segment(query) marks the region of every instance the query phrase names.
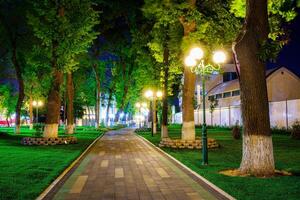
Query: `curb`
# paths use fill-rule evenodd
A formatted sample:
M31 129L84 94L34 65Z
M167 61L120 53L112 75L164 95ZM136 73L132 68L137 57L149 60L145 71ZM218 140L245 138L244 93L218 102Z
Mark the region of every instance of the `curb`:
M105 132L96 138L80 155L77 159L72 162L60 175L46 188L36 199L37 200L42 200L52 191L54 187L56 187L65 176L73 169L77 167L76 164L78 164L81 160L95 144L98 140L104 136L107 132Z
M177 164L186 170L194 176L205 184L214 191L221 195L222 196L226 199L231 200L236 200L236 199L217 186L200 175L186 166L182 163L172 156L168 154L164 151L158 147L153 144L149 141L143 137L135 133L140 139L156 149L158 151L169 158L170 159Z

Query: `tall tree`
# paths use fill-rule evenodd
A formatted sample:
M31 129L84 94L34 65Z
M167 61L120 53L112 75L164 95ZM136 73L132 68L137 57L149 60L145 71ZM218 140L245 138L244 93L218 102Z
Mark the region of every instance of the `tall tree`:
M182 29L178 20L174 15L173 5L168 1L157 1L147 0L143 8L144 14L147 19L153 21L151 28L150 37L148 44L150 51L152 56L160 67L159 67L158 71L160 79L159 82L159 88L162 88L163 92L162 103L162 110L161 137L163 138L168 137L168 98L171 93L172 95L173 78L175 74L181 74L182 72L180 61L178 58L180 54L181 32Z
M25 95L24 90L24 82L22 73L24 69L24 59L23 55L29 48L31 46L26 43L32 39L28 35L28 28L26 22L26 9L28 5L28 1L23 1L16 0L12 1L0 1L0 25L2 30L0 37L5 38L3 47L7 48L8 52L9 52L10 60L15 70L16 77L18 82L18 98L15 109L16 114L15 123L15 133L18 134L20 133L20 125L21 109Z
M275 8L275 15L268 21L268 0L247 0L245 5L245 1L238 1L234 2L233 6L244 6L246 9L245 21L241 31L233 45L233 49L240 79L242 111L244 133L243 140L243 154L241 164L239 169L242 174L249 174L257 176L270 176L274 174L275 170L272 139L270 128L269 110L266 81L265 77L266 59L273 58L268 52L274 53L274 42L284 35L280 27L277 14L282 6L283 1L270 1L269 4L270 13ZM292 12L282 12L279 20L287 20L292 19L295 15L291 9L284 9ZM244 9L239 9L243 14ZM277 45L277 49L280 49L280 45ZM271 24L271 34L269 28Z
M60 94L60 89L63 79L63 71L72 71L78 63L77 56L82 53L87 51L92 42L95 38L97 33L93 31L93 27L98 23L98 14L92 7L92 2L88 0L69 0L65 1L43 0L45 1L34 2L32 3L34 10L33 12L28 14L28 21L31 26L36 37L41 40L41 45L46 48L51 52L50 61L51 59L52 77L52 85L48 95L46 123L44 131L44 137L57 137L58 133L58 125L60 113L60 107L61 103Z

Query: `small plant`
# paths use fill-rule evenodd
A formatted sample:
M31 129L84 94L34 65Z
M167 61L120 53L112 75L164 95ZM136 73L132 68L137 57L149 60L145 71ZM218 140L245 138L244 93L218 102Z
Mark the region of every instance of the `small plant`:
M44 129L44 124L42 123L34 123L33 126L33 128L35 131L33 134L34 137L41 137Z
M238 120L234 126L233 125L232 134L233 138L237 140L241 138L241 130L238 122Z
M297 120L293 123L292 128L291 137L294 139L298 139L296 140L300 139L300 121L298 120Z

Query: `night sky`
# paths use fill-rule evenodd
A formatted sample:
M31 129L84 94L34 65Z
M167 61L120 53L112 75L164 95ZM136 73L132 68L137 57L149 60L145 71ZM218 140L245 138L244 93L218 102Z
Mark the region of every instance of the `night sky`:
M295 73L300 77L300 8L298 11L298 15L291 25L290 24L289 29L291 29L291 35L290 42L285 46L284 46L279 55L276 63L269 64L267 68L279 67L283 66L289 69Z

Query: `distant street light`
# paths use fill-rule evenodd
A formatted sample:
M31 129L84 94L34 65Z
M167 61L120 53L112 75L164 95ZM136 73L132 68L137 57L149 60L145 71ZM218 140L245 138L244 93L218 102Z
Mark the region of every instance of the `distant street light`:
M36 123L38 123L38 108L42 106L43 106L43 102L41 101L33 101L32 103L33 107L36 107Z
M206 76L210 75L215 72L219 72L221 67L220 64L224 63L226 59L226 56L224 52L220 51L218 51L214 52L213 56L213 60L215 64L216 65L209 64L205 64L205 60L203 59L204 55L203 51L201 48L197 47L191 50L189 55L185 58L185 64L187 67L191 67L191 71L196 74L201 75L202 83L202 97L203 101L202 105L203 113L202 136L202 149L203 165L207 165L208 163L208 157L207 136L206 120L205 103L205 80Z
M151 105L152 113L152 121L151 119L152 123L151 122L152 130L151 128L152 138L154 133L155 134L157 133L156 126L156 100L161 98L163 95L163 93L159 90L155 91L149 90L145 92L145 97L149 99L152 106Z

